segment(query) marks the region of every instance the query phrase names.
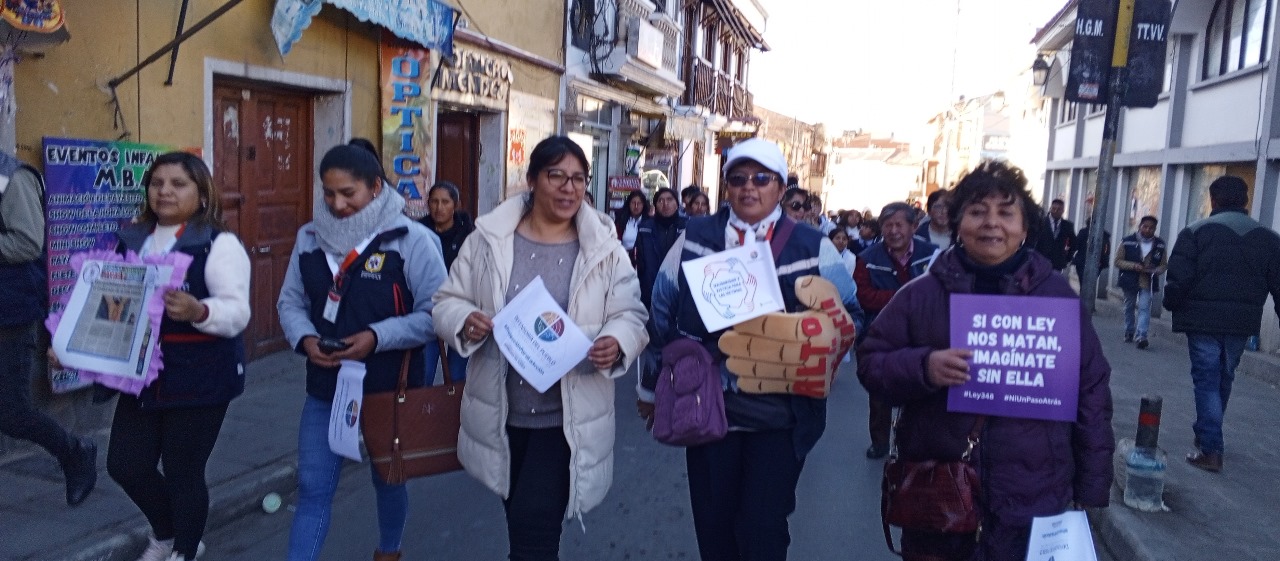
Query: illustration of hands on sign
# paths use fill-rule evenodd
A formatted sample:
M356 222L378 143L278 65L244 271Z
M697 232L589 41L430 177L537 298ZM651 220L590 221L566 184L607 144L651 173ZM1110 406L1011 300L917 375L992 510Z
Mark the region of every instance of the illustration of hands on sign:
M739 314L751 312L755 308L756 279L739 259L731 258L726 261L716 262L707 265L704 270L704 279L702 289L703 297L710 303L714 305L717 312L726 319L735 317Z
M796 280L795 293L807 310L795 313L774 312L739 324L719 339L719 349L727 355L727 369L738 377L737 387L746 393L781 393L823 398L829 394L834 375L844 355L852 345L856 334L852 319L844 307L838 291L831 282L817 276L805 276Z

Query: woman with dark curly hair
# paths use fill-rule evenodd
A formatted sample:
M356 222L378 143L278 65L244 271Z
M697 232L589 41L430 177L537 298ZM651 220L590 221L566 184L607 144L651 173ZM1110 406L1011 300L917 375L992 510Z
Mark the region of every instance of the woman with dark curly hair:
M951 294L992 294L1063 298L1078 298L1074 291L1046 258L1022 246L1042 217L1021 170L1004 162L984 162L959 182L950 201L949 218L957 243L939 256L927 274L901 288L869 328L868 336L858 349L858 376L872 396L901 409L898 425L898 456L906 461L954 461L962 458L971 432L979 428L979 443L968 459L981 479L976 499L981 511L981 531L976 535L903 530L902 545L904 559L1005 561L1025 559L1032 517L1057 515L1070 508L1107 506L1112 478L1111 456L1114 446L1111 424L1110 370L1087 312L1080 307L1080 337L1075 346L1080 354L1078 405L1074 422L991 416L980 423L974 414L948 412L948 389L969 381L971 350L951 347L949 321Z

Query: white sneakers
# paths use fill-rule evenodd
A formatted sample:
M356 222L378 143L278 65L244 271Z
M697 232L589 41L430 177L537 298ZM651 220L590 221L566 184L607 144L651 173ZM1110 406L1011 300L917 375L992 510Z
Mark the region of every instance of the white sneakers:
M205 544L201 541L198 545L196 557L189 559L177 552L173 552L173 539L163 540L158 540L153 536L148 536L149 543L147 548L136 561L194 561L205 552Z
M173 539L163 540L158 540L153 536L148 537L149 542L148 546L141 556L137 558L137 561L166 561L170 559L172 553L173 543Z

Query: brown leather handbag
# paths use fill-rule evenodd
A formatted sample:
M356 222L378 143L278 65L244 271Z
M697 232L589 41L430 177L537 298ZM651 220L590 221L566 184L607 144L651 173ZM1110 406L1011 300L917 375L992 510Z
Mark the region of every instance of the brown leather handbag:
M403 358L396 391L363 396L364 409L361 419L364 441L374 466L383 481L390 484L401 484L409 479L454 471L462 468L457 456L457 446L460 427L460 411L464 382L454 382L448 367L447 351L441 342L444 377L444 385L407 389L410 353L406 352Z
M967 447L960 460L946 461L931 460L917 461L905 461L898 458L896 452L886 461L882 482L881 512L884 535L890 550L898 554L890 535L889 526L934 533L950 533L961 534L978 532L981 520L981 514L976 499L980 484L977 473L970 462L971 453L978 443L986 417L980 415L969 435Z

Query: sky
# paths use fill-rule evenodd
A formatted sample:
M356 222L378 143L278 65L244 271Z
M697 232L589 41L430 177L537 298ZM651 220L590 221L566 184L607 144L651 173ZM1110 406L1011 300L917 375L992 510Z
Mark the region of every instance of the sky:
M825 123L830 137L848 128L909 137L961 94L972 98L1008 88L1019 73L1026 72L1036 56L1030 39L1068 0L757 0L769 14L764 34L771 51L751 54L749 85L756 104L810 123Z

